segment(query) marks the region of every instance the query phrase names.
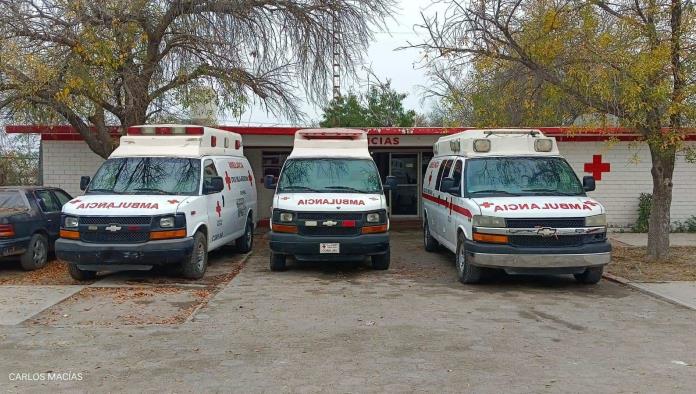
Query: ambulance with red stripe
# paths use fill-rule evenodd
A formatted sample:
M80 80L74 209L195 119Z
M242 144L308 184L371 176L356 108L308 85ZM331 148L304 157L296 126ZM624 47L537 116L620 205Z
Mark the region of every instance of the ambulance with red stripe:
M148 125L129 128L126 136L121 137L119 146L102 165L93 177L83 176L79 185L85 193L64 205L62 213L60 237L55 246L57 258L68 262L70 275L77 280L93 279L98 271L146 270L159 265L177 265L184 277L198 279L206 272L208 252L233 242L241 253L251 251L257 212L257 195L251 166L243 154L242 140L239 134L201 126L175 125Z
M395 187L396 179L388 176L383 187L376 164L368 151L367 134L362 130L338 129L310 129L296 131L293 150L282 168L277 183L274 176L268 175L264 180L267 188L275 190L271 214L270 249L270 269L274 271L285 270L288 255L300 260L340 261L361 260L370 255L373 269L387 270L390 262L389 221L384 190Z
M605 210L601 204L586 194L595 188L594 177L586 176L580 181L569 164L559 153L556 141L537 130L502 129L498 130L470 130L440 138L434 145L434 156L428 166L423 182L423 231L425 250L434 252L440 244L454 253L459 280L464 283L477 283L486 271L503 270L509 273L526 273L573 274L580 283L595 284L601 279L603 268L610 260L611 247L608 241Z

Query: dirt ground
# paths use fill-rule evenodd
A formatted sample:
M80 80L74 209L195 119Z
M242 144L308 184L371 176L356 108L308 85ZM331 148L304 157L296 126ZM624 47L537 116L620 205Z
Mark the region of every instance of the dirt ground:
M443 251L428 253L422 249L419 231L392 233L392 265L388 271L373 271L365 264L327 264L290 261L288 272L269 272L267 246L262 240L242 265L211 264L211 278L231 274L236 266L242 270L228 282L220 281L208 299L187 318L177 320L178 313L190 307L207 284L138 273L106 276L85 289L80 298L70 298L54 306L53 315L42 314L24 324L0 327L0 386L6 392L104 392L117 391L160 392L378 392L477 392L484 393L515 392L650 392L691 393L696 386L695 313L605 280L594 286L579 285L571 276L503 276L481 284L465 286L457 282L453 254ZM45 371L80 373L83 379L66 381L18 380L13 373L40 373ZM226 250L215 256L216 261L238 261L234 251Z
M670 253L670 261L658 263L648 262L646 258L646 248L642 247L629 247L613 245L612 262L607 267L607 271L612 274L633 281L653 282L658 281L692 281L696 280L696 247L672 247Z

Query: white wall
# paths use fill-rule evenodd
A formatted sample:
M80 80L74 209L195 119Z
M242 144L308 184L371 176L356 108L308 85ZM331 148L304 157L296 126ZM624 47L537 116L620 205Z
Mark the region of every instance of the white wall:
M637 219L638 199L641 192L651 193L650 157L647 147L643 144L623 142L614 143L602 142L559 142L559 148L580 177L587 175L584 171L584 163L591 162L594 154L601 154L603 162L611 163L611 171L602 175L602 180L597 182L597 190L589 194L604 204L608 211L608 220L611 225L617 227L630 227ZM80 195L79 180L81 175L93 175L103 161L100 157L90 151L84 142L50 141L43 141L43 179L45 185L61 187L73 195ZM696 164L686 162L683 157L678 157L674 180L675 187L672 208L672 221L682 221L696 214ZM272 192L263 188L262 169L262 148L253 148L245 147L245 153L251 164L255 176L258 195L259 218L268 218L272 201ZM269 144L263 146L278 146L270 141L279 141L276 136L267 136Z
M104 160L99 156L92 152L88 146L83 141L42 141L42 164L43 184L46 186L52 186L61 187L73 196L81 195L82 191L79 189L80 177L84 175L93 176L96 171Z

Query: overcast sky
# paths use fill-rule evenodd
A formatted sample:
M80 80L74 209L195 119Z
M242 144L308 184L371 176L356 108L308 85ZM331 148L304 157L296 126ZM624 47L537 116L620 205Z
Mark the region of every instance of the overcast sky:
M401 0L399 9L392 20L387 23L388 32L377 32L365 58L365 64L357 67L360 81L341 81L343 94L351 89L361 92L367 85L368 73L365 68L371 68L376 76L381 80L391 79L393 88L397 91L409 94L404 102L406 109L414 109L418 112L427 112L428 102L423 103L423 86L429 83L424 69L419 66L420 54L418 50L411 49L396 51L398 47L407 46L407 41L419 42L422 31L414 30L414 25L421 22L420 10L429 14L433 12L432 7L428 8L429 1L417 1ZM266 126L279 125L289 125L287 120L266 113L264 109L259 106L255 106L244 113L240 119L218 119L223 124L262 125ZM302 110L308 114L308 122L320 120L322 109L305 103Z

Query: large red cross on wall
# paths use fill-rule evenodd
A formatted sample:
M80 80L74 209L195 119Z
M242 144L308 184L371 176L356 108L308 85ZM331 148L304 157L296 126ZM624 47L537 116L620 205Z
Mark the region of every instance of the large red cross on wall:
M610 163L602 163L602 155L593 155L593 159L591 163L584 163L584 172L591 173L594 178L598 181L602 180L602 172L610 172Z

